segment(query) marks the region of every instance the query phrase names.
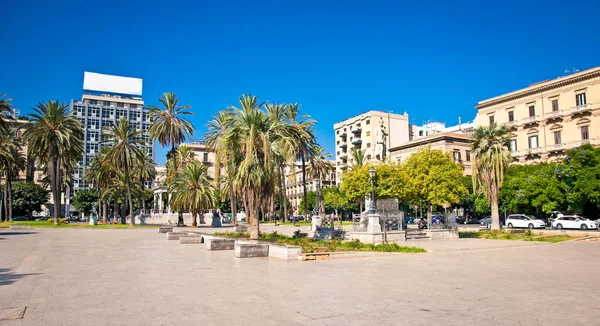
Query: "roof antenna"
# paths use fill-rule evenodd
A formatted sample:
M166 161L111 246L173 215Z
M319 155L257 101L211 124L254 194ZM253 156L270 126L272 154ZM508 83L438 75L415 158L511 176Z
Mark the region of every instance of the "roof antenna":
M458 119L459 131L463 132L462 131L461 118L462 117L458 116Z

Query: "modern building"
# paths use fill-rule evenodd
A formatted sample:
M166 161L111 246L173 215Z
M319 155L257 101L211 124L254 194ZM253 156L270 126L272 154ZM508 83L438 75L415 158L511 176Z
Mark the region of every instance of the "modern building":
M89 184L84 179L85 171L101 147L109 146L111 145L103 142L107 140L102 135L102 128L111 126L121 119L128 119L130 124L143 131L143 138L147 144L143 147L154 161L155 155L155 145L147 133L152 121L148 110L144 108L144 102L142 96L142 79L84 72L83 96L81 101L72 100L70 106L71 114L75 115L82 123L84 134L84 152L83 159L79 163L74 175L73 182L74 192L88 188ZM152 188L152 180L146 184L147 188Z
M447 132L443 132L419 138L392 148L390 148L390 156L392 161L400 163L404 162L407 158L421 149L429 146L432 149L438 149L451 154L455 161L457 163L463 166L463 171L464 175L472 175L471 148L471 141L470 136L464 133Z
M409 126L410 129L409 138L411 141L417 139L434 135L451 132L458 133L468 134L470 135L474 127L474 123L472 122L462 123L460 116L458 119L458 124L454 126L446 127L446 123L442 122L429 122L420 126L413 124Z
M525 88L479 102L476 106L478 112L475 122L476 126L488 125L494 122L509 127L511 131L511 149L515 163L524 164L558 160L565 156L565 151L589 143L596 146L600 145L600 66L592 69L586 70L562 77L533 84Z
M384 160L389 154L389 149L400 145L409 141L409 126L407 113L399 114L377 111L369 111L362 114L335 124L334 125L336 148L335 146L336 156L335 164L336 168L336 181L341 183L341 178L342 172L352 165L351 154L353 148L366 150L366 160L377 159Z
M286 176L285 181L285 189L287 197L290 202L293 211L292 213L296 215L299 214L299 210L304 194L304 189L302 179L302 163L297 161L293 165L285 167L284 172ZM337 185L336 184L336 174L334 171L329 177L320 181L321 189ZM307 192L313 191L317 191L317 185L314 179L309 174L307 170L306 177L306 188ZM335 160L330 160L331 165L335 165ZM308 163L305 168L308 170Z

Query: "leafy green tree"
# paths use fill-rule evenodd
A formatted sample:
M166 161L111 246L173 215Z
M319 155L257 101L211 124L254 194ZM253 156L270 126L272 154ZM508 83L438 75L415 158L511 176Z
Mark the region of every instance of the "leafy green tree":
M72 200L72 204L78 211L88 215L92 212L94 204L98 202L99 195L98 191L90 189L91 190L80 190L73 196Z
M596 217L600 211L600 148L594 148L591 144L586 144L579 148L568 151L565 159L557 167L556 172L558 176L569 188L567 199L570 209L575 210L582 210L585 215L591 217Z
M19 215L31 216L33 212L39 212L42 210L42 206L48 202L49 198L49 191L38 185L31 182L17 182L12 184L12 188L13 206L14 214Z
M384 199L395 198L404 201L407 195L405 186L407 181L406 178L407 176L402 166L399 164L389 162L385 162L374 166L376 172L374 182L376 199Z
M334 211L336 216L340 216L338 214L339 211L348 206L348 200L343 192L337 187L330 187L323 189L323 203L326 209L330 209Z
M426 147L411 155L402 165L402 169L404 176L404 194L403 199L408 202L414 203L425 202L429 206L447 206L459 203L460 198L468 191L461 181L463 173L463 168L455 162L449 153L445 153L441 150L436 150Z
M300 204L298 210L300 214L311 214L311 212L315 209L316 205L316 192L314 191L310 191L301 199Z
M61 104L57 101L49 101L45 103L39 103L32 114L28 114L32 123L23 134L24 139L38 161L43 163L50 178L50 183L53 202L54 224L57 225L61 212L61 189L64 185L67 178L73 171L77 163L83 155L83 131L80 121L74 116L68 113L68 104Z
M473 159L473 175L474 191L482 190L486 198L491 205L491 229L496 230L500 230L499 207L499 193L504 181L504 176L505 170L511 162L509 130L505 126L500 127L494 123L489 126L483 126L475 129L473 133L472 153Z
M359 168L354 168L343 172L342 181L340 188L341 191L345 193L349 201L358 202L360 212L364 211L363 210L363 204L365 196L371 192L371 182L369 174L369 166L366 165Z

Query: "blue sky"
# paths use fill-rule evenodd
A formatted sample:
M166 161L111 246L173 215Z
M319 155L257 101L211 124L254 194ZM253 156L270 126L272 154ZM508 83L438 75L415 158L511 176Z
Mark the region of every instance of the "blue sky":
M321 144L332 154L334 146L333 123L371 109L408 113L411 124L434 120L455 124L459 115L464 121L473 119L477 111L473 107L478 101L526 86L532 83L565 75L565 69L600 67L600 36L598 22L599 1L572 1L560 3L553 1L452 2L440 1L199 1L195 4L191 1L8 1L3 2L3 17L0 21L1 66L0 91L13 98L15 107L26 113L39 101L81 99L83 72L88 71L143 78L145 103L155 106L161 92L173 91L180 95L183 103L192 105L196 115L192 120L197 130L195 138L202 138L208 119L219 110L236 103L240 94L253 94L264 100L301 103L304 111L318 120L317 135ZM164 149L157 151L157 163L164 163Z

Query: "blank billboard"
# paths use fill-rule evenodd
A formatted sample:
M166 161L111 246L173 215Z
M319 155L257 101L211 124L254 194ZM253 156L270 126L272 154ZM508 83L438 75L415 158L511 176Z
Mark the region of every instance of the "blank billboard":
M83 90L106 92L131 95L135 95L142 96L142 79L138 78L126 77L110 75L88 72L84 72L84 83Z

